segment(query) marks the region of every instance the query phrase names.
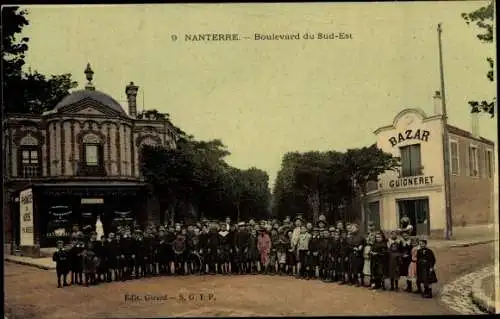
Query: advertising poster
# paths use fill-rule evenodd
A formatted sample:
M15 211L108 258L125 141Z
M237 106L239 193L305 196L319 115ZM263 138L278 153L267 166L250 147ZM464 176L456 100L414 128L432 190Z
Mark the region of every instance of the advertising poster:
M33 208L33 193L31 188L25 190L20 192L20 246L34 246L34 239Z

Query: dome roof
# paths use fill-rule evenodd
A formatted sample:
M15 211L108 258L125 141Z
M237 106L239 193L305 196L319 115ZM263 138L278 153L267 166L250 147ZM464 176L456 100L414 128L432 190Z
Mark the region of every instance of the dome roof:
M120 104L114 99L110 96L102 92L95 90L78 90L73 92L65 97L58 103L54 109L56 112L60 110L66 106L74 104L82 100L87 99L91 99L96 101L104 105L121 114L126 115L126 113Z

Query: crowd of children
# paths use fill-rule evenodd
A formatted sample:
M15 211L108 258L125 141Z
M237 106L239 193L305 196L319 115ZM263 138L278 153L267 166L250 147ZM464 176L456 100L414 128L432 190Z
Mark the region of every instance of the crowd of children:
M437 281L434 268L436 261L433 251L427 247L427 240L410 237L411 225L403 220L404 228L391 232L387 240L383 231L375 229L373 223L369 223L366 236L361 234L358 225L339 222L334 227L328 227L323 215L320 219L315 228L311 223L305 223L301 217L297 217L294 224L288 217L281 223L273 221L231 223L229 218L219 223L204 220L190 225L158 226L150 225L143 230L131 227L118 227L115 232L98 239L94 231L88 239L75 226L70 247L65 248L63 242L58 242L58 249L53 256L56 265L58 287L73 285L94 285L105 282L120 281L160 275L246 274L289 275L304 279L313 279L385 290L388 283L391 290L399 291L401 279L405 283L405 291L420 293L426 298L432 298L431 285Z

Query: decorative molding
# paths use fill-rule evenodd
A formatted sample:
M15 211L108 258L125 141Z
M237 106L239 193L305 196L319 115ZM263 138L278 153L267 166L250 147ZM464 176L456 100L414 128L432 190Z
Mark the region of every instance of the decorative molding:
M144 145L144 141L149 139L153 140L156 144L155 145L162 145L162 142L160 137L156 135L148 134L144 135L141 135L136 138L135 143L135 144L139 150L143 143ZM148 143L150 145L154 145L152 144Z

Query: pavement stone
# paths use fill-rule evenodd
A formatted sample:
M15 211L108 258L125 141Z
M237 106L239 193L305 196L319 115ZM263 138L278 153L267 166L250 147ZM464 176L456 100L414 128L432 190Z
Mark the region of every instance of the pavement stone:
M471 294L472 301L482 310L487 313L491 314L495 314L495 300L493 300L487 296L483 289L483 280L491 280L492 271L486 277L476 279L473 283ZM494 270L494 266L491 266L493 272ZM495 279L493 275L493 280Z
M472 288L475 281L482 279L492 274L494 270L494 266L490 265L478 271L473 272L458 278L452 282L443 286L441 290L440 298L443 303L451 309L461 314L469 315L480 314L487 314L483 310L474 303L471 296L472 292Z

